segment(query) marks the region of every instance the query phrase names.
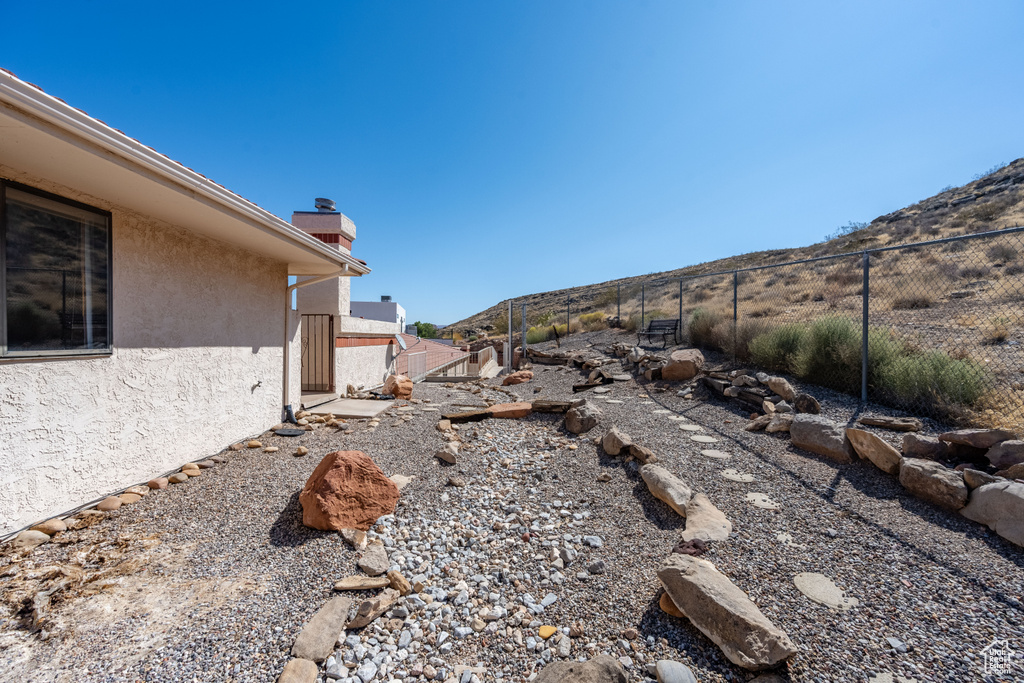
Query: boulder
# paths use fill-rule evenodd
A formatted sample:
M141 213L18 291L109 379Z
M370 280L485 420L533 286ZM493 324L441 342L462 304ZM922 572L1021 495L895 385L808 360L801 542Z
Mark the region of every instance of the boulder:
M487 409L490 416L494 418L517 419L528 416L532 411L532 404L529 402L517 402L513 403L496 404Z
M998 469L1005 469L1019 463L1024 462L1024 441L1020 440L1008 440L997 444L991 448L986 453L986 457L993 466Z
M672 554L664 562L658 572L658 577L672 601L694 626L714 642L731 662L745 669L754 671L773 667L797 653L796 648L785 633L766 618L747 595L722 574L709 561L683 554Z
M1001 429L963 429L940 434L939 439L948 443L959 444L981 449L989 449L1002 442L1016 439L1016 435L1012 431Z
M628 679L625 671L619 661L608 655L600 655L586 662L570 661L553 662L542 669L532 683L627 683Z
M520 370L507 375L502 382L502 386L508 386L515 385L527 382L533 379L533 372L529 370Z
M914 434L906 434L903 439L902 450L904 457L920 458L936 460L946 457L949 453L949 446L944 442L935 437L925 436Z
M772 391L786 401L792 402L796 397L796 391L788 381L784 378L775 376L777 377L768 377L765 383Z
M916 418L904 418L884 416L863 416L857 421L861 424L871 426L875 426L902 432L913 432L920 431L923 427L922 422Z
M692 496L692 491L686 483L676 477L665 468L654 464L647 464L640 468L640 474L652 495L666 503L684 518L687 514L687 505Z
M627 450L632 443L631 438L614 427L606 433L602 440L602 447L606 454L613 456L618 456L623 450Z
M841 463L847 463L852 462L854 454L853 447L846 435L844 427L821 416L809 414L797 414L794 418L790 428L790 433L793 445L801 449L822 455Z
M732 529L732 525L722 512L715 507L704 493L700 492L693 496L686 506L686 527L682 535L684 541L699 539L706 542L713 541L727 540Z
M901 463L899 478L902 485L911 493L917 497L949 510L956 511L964 507L968 499L968 491L962 473L930 460L911 458L904 458Z
M983 485L971 492L969 505L960 510L960 514L967 518L985 525L1002 537L1019 546L1024 546L1024 484L1008 481L1001 481Z
M598 423L601 416L600 410L595 406L585 401L581 405L570 408L565 414L565 426L568 431L575 434L582 434L594 428Z
M1014 465L1004 470L997 472L999 476L1014 480L1019 479L1024 479L1024 463Z
M397 399L403 400L407 400L411 398L413 393L413 383L410 378L404 375L390 375L386 380L383 388L382 393L390 395Z
M855 451L860 457L868 460L887 474L899 475L901 455L898 450L873 433L863 430L852 428L847 428L846 433Z
M814 397L802 392L795 397L793 404L794 411L799 414L812 414L816 415L820 413L820 404Z
M335 642L344 629L351 604L351 600L347 597L338 596L330 599L324 606L320 608L303 628L294 642L291 654L295 657L316 662L323 662L333 651Z
M379 517L393 513L399 497L398 488L369 457L359 451L338 451L326 455L308 479L299 496L303 511L303 524L314 529L337 531L344 529L368 530Z
M672 381L687 381L697 376L703 368L705 360L701 352L696 349L683 349L672 352L668 363L661 368L661 379Z
M969 468L962 469L964 481L968 488L972 490L984 485L1001 481L1001 478L981 471Z

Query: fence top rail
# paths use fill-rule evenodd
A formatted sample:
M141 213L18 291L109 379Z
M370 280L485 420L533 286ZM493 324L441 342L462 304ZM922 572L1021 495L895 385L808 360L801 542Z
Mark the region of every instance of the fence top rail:
M772 264L727 270L670 278L642 281L642 285L650 284L659 285L673 282L728 275L736 273L749 272L791 266L837 259L925 246L1018 233L1024 231L1024 225L999 230L942 238L931 240L868 249L778 263Z

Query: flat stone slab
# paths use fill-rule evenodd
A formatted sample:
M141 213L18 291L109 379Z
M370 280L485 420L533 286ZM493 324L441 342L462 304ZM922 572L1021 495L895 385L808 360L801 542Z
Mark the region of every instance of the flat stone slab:
M391 408L394 404L394 400L370 400L339 398L317 406L309 411L314 415L327 415L332 414L337 418L358 418L375 417L386 410Z
M335 583L334 590L338 591L353 590L372 590L384 588L389 586L391 582L389 578L385 576L374 577L360 576L349 576Z
M697 432L703 431L703 428L697 425L691 424L684 424L680 425L679 429L684 431Z
M707 450L700 450L701 454L707 457L715 459L728 459L732 457L732 455L726 452L720 450L711 449Z
M344 629L348 614L352 601L347 597L338 596L330 599L310 620L304 627L296 639L292 649L292 655L297 658L318 662L322 662L333 652L335 643Z
M277 683L315 683L319 672L319 668L316 663L306 659L297 658L287 662L280 676L277 680Z
M746 495L746 500L756 507L769 510L776 510L780 509L779 504L769 498L766 494L757 492L751 492Z
M606 400L607 405L608 404L620 404L624 403L624 401L616 399L610 399Z
M659 410L654 410L653 413L654 414L658 415L663 414L667 415L672 413L672 411L671 410L663 409L657 409Z
M606 394L610 393L611 389L608 387L598 387L593 390L594 395L595 394Z
M722 541L727 540L733 527L731 523L720 510L716 508L704 493L697 492L686 505L686 526L682 535L683 541L690 541L696 539L704 541Z
M687 422L685 421L689 421L685 417L677 415L670 415L668 418L669 420Z
M750 483L756 479L752 474L742 473L734 469L730 468L724 470L720 473L723 478L730 481L745 483Z
M692 441L700 443L717 443L718 439L714 437L706 435L697 434L690 437Z
M844 591L838 588L831 579L820 573L805 573L795 575L793 581L797 588L805 595L814 601L832 608L844 611L857 606L860 602L855 598L848 598L844 596Z

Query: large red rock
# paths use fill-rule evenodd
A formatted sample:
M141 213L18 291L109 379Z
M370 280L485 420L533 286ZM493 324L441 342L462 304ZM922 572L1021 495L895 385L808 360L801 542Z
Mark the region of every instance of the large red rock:
M516 419L528 416L532 411L532 404L529 402L518 402L514 403L496 404L486 410L492 418L503 418Z
M383 389L383 393L391 395L400 400L407 400L412 397L413 387L413 383L410 378L404 375L390 375L385 382Z
M529 370L522 370L512 373L505 377L502 383L505 386L514 385L527 382L533 379L533 372Z
M393 513L399 497L398 488L369 457L359 451L338 451L327 454L311 475L300 493L299 500L303 509L303 524L309 527L322 530L334 530L351 529L368 530L381 516Z

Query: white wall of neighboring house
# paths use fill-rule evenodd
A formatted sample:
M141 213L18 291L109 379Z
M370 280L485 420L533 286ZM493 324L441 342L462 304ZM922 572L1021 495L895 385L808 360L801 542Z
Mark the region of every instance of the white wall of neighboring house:
M1 176L112 212L112 355L105 357L0 362L0 531L9 531L217 452L230 443L261 432L281 419L286 264L169 225L0 165ZM298 327L293 320L289 328L293 350L298 348ZM292 383L299 377L293 351Z
M396 302L352 301L350 305L351 315L354 317L391 323L395 323L394 333L401 333L405 331L406 317L406 310Z

